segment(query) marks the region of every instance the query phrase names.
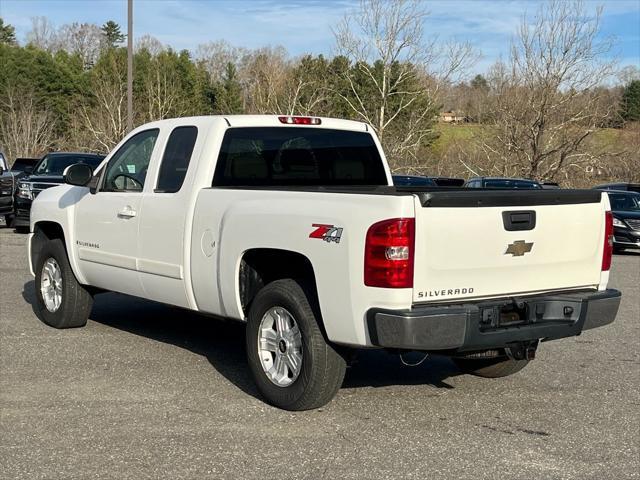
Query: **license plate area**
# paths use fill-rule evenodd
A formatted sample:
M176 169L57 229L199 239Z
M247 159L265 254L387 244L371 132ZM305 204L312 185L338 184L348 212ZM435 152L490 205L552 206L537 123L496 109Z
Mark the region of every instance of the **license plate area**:
M524 327L535 324L574 324L579 320L582 304L581 300L572 300L550 299L544 300L511 298L498 303L484 304L479 308L480 322L480 330L484 332L489 331Z

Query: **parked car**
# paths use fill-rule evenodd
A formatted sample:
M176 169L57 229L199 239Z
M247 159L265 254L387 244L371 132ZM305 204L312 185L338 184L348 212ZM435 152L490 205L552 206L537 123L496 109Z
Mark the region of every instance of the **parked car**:
M26 158L22 157L20 158L16 158L12 166L11 167L11 171L15 174L16 178L32 173L34 168L40 160L39 158Z
M93 168L97 167L104 157L103 155L88 153L62 152L56 152L45 155L33 168L31 172L19 179L15 196L15 217L13 224L19 231L29 226L30 211L33 200L44 190L64 183L63 174L65 169L74 163L84 163ZM30 170L26 164L25 171Z
M341 386L350 352L357 348L386 348L394 352L421 351L451 356L462 371L489 378L515 374L534 358L539 342L578 335L583 331L613 322L622 294L607 287L611 258L612 219L607 195L597 190L532 191L396 188L372 128L361 122L313 117L252 115L195 117L163 120L143 125L127 134L94 173L89 165L75 164L66 171L67 185L43 191L33 202L28 249L31 273L35 275L34 308L44 322L59 329L86 325L95 292L116 291L246 323L246 348L248 364L259 391L272 404L291 411L316 408L328 403Z
M614 237L613 241L614 251L620 251L626 249L640 249L640 193L625 191L606 190L609 198L613 215Z
M475 177L469 179L464 185L465 187L470 188L508 189L542 189L540 183L534 180L518 178L494 177Z
M426 177L434 181L437 186L452 187L461 187L465 184L465 180L461 178L441 177Z
M398 175L393 175L393 184L396 186L416 186L435 187L436 183L432 180L424 176Z
M3 153L0 151L0 215L4 218L6 226L11 226L13 221L14 203L15 180L8 167L8 163Z
M620 183L612 183L604 184L593 187L594 189L605 190L630 191L639 192L640 194L640 184L634 183L618 182Z

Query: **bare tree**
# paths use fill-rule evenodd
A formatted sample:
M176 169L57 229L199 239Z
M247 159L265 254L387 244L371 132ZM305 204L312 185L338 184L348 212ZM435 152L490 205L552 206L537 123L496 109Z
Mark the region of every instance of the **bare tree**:
M32 27L26 37L27 43L46 51L52 52L58 50L58 40L56 27L44 16L37 16L31 18Z
M289 84L291 67L286 50L282 47L267 47L250 52L243 56L238 74L245 96L246 109L248 113L269 114L285 114L292 113L295 93L291 94L291 88L297 89Z
M210 42L198 45L195 58L199 63L207 72L212 82L216 82L221 81L229 63L238 66L242 57L250 53L245 49L240 47L236 47L223 40L219 40L214 42Z
M176 67L174 52L162 52L156 56L152 56L147 74L143 78L143 86L144 94L140 106L145 122L187 115L190 109L189 98L185 97L182 87L181 73Z
M74 23L63 25L58 32L57 37L60 48L61 48L72 54L77 54L82 58L85 68L91 67L96 61L99 55L103 38L103 34L99 26L91 23L82 23L74 22Z
M134 49L136 53L145 50L149 52L152 56L155 56L166 50L165 46L155 37L148 34L140 36L136 41L135 47Z
M37 103L35 93L30 90L25 90L13 85L4 85L0 103L0 142L11 159L22 156L39 156L49 149L55 140L53 115L47 108Z
M588 17L582 1L551 0L540 7L533 19L523 18L517 36L513 41L509 64L497 63L492 70L490 80L495 95L491 105L491 116L494 120L491 137L481 140L482 148L494 171L507 175L520 175L541 179L553 179L559 171L569 168L581 168L599 163L601 156L593 155L585 146L586 139L615 113L616 106L601 101L606 90L599 89L615 71L615 62L605 58L612 46L611 39L601 39L599 35L602 9L598 9L594 17Z
M361 0L360 7L355 14L347 15L334 31L338 53L348 58L355 67L347 71L348 92L338 92L352 110L357 118L372 125L386 149L388 155L397 168L406 168L399 161L414 156L423 141L433 134L433 121L437 111L437 98L441 84L451 81L473 61L473 51L469 44L441 44L435 38L428 40L424 37L423 24L428 14L419 0ZM393 137L388 134L389 130L395 130ZM401 127L393 129L394 124L400 123Z
M84 102L80 108L80 124L82 131L88 133L87 148L102 151L110 151L127 132L126 77L126 57L112 50L106 55L94 69L91 76L91 88L92 96L90 102Z

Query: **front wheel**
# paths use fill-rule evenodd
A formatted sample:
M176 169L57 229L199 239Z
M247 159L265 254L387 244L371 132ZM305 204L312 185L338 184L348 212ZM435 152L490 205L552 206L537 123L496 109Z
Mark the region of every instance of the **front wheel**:
M91 311L93 299L90 293L77 281L69 263L64 244L59 238L51 240L45 240L35 262L35 267L36 312L42 321L55 328L65 328L80 327L85 325Z
M344 359L325 338L319 324L318 318L301 284L291 278L272 282L259 291L252 303L247 324L246 345L248 362L258 389L268 402L277 407L294 411L307 410L323 406L334 397L341 385L345 375L346 363Z

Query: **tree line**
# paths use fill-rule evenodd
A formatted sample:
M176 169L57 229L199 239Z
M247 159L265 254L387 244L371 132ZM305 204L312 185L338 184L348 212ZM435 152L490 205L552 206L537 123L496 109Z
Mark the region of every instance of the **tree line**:
M177 51L148 35L137 38L134 55L134 126L157 119L194 115L253 113L316 115L355 119L368 122L379 136L394 172L464 176L477 175L523 176L575 185L613 178L640 179L638 126L640 119L640 75L632 66L621 72L609 57L613 43L599 36L602 10L589 17L581 1L548 0L533 17L523 18L507 59L497 61L484 75L472 74L479 53L469 43L443 42L424 31L430 22L423 3L417 0L362 0L359 10L348 15L333 30L336 54L291 57L282 46L244 49L221 40L199 45L195 52ZM125 36L116 22L108 21L101 26L75 22L55 28L46 18L37 16L23 44L17 41L13 27L0 20L0 146L9 157L36 156L53 149L107 152L127 133ZM447 127L437 122L443 109L461 111L467 124Z

